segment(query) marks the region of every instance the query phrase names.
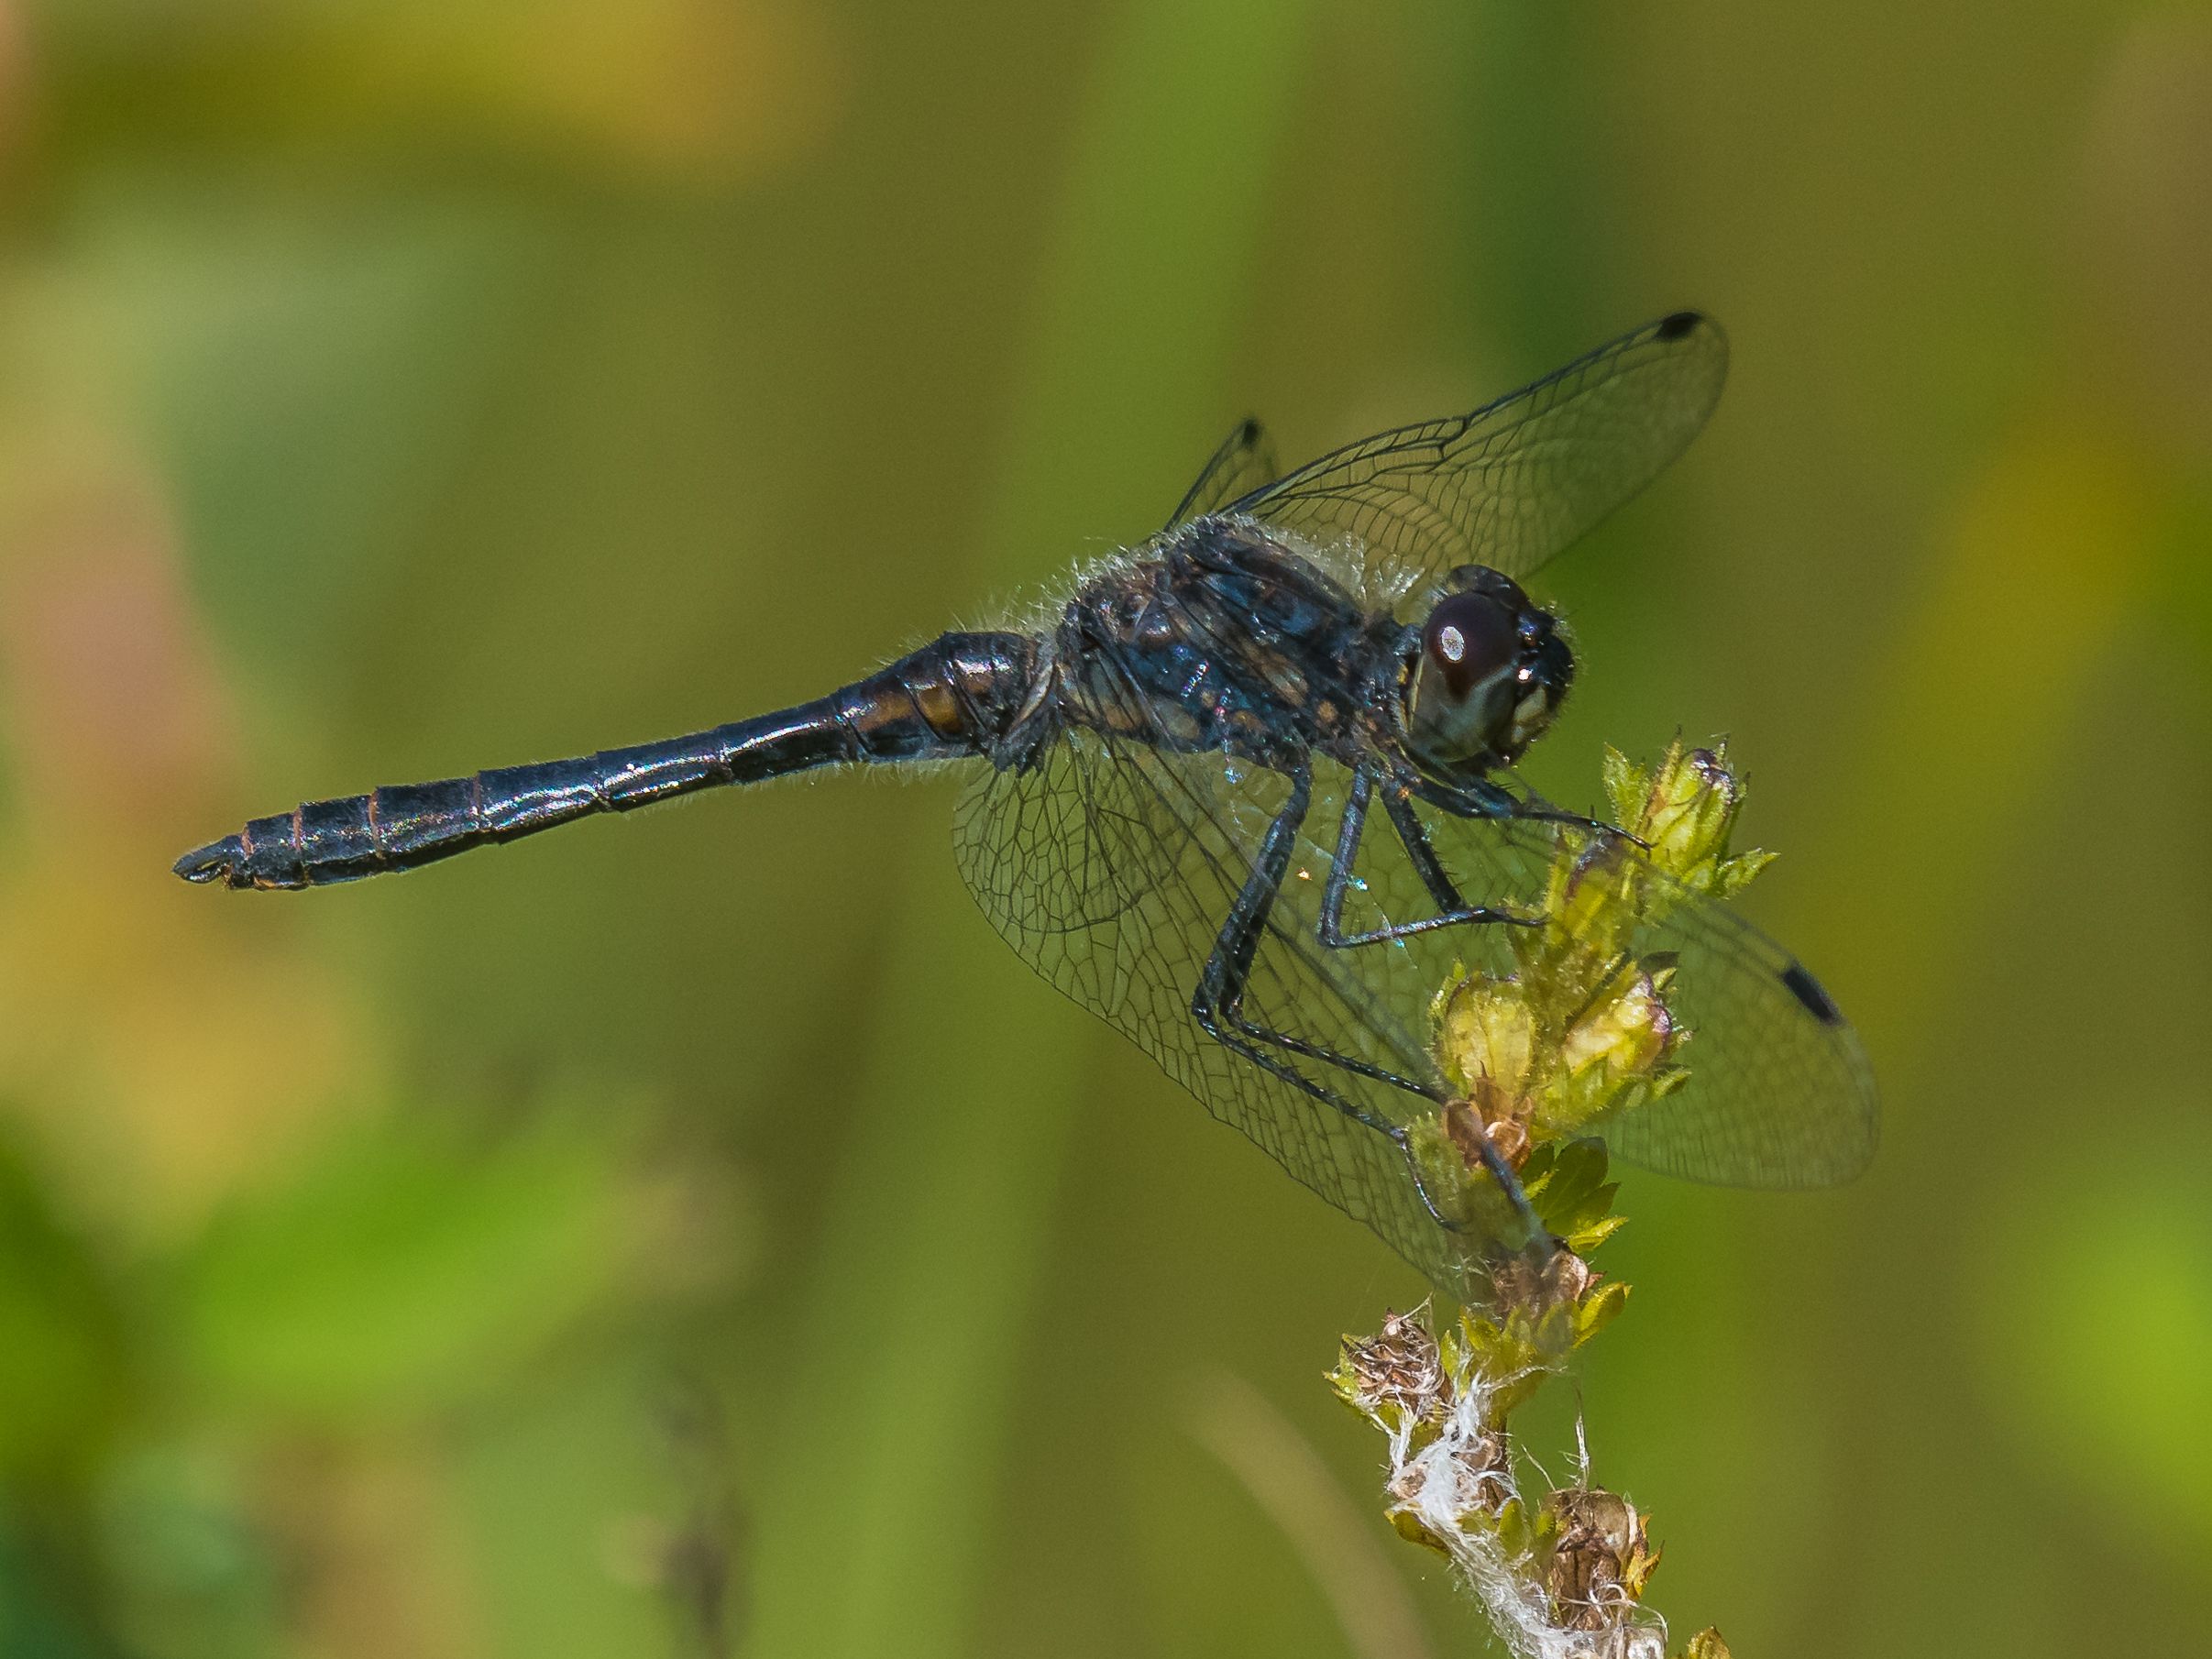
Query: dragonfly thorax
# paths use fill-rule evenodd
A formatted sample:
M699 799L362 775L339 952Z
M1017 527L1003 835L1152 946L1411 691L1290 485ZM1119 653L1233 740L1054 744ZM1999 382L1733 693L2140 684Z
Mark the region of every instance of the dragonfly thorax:
M1389 633L1318 564L1249 525L1202 519L1150 557L1106 566L1085 579L1069 604L1051 643L1060 719L1163 750L1227 753L1278 770L1295 767L1315 751L1345 759L1376 741L1377 671L1390 678Z

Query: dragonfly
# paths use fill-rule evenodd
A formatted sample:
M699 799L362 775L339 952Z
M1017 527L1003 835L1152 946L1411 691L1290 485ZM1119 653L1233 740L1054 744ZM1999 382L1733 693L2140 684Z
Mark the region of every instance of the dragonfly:
M1424 1184L1409 1126L1453 1103L1428 1027L1437 989L1469 966L1511 972L1511 933L1539 917L1561 836L1610 836L1616 857L1640 856L1616 832L1543 802L1513 770L1567 698L1577 665L1564 625L1521 584L1668 467L1707 422L1726 377L1726 336L1709 317L1683 311L1650 323L1471 412L1381 433L1281 475L1257 422L1231 433L1157 535L1086 568L1026 627L950 632L822 698L681 738L303 804L186 854L174 868L187 882L294 890L403 870L589 817L826 766L968 763L952 837L961 874L988 921L1040 976L1133 1040L1210 1111L1454 1294L1464 1296L1471 1253ZM1725 1184L1797 1188L1847 1181L1872 1159L1879 1111L1864 1048L1833 1000L1796 958L1718 902L1680 889L1653 865L1645 875L1668 900L1635 948L1672 966L1671 1012L1696 1035L1688 1086L1594 1127L1614 1154L1678 1178ZM1534 1225L1512 1166L1485 1144L1474 1154Z

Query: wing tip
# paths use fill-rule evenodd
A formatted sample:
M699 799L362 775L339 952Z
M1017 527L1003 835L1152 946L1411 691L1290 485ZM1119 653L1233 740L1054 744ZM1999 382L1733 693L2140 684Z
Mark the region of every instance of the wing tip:
M1726 332L1711 314L1696 309L1682 309L1669 313L1645 325L1627 339L1644 345L1680 348L1667 356L1685 355L1708 359L1715 371L1712 396L1717 399L1719 377L1724 377L1730 351Z

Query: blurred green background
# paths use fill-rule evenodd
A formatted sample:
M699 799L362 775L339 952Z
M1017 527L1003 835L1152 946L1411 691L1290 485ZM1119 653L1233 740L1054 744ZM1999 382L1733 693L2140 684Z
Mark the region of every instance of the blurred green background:
M1685 463L1544 580L1579 631L1584 674L1538 780L1593 799L1598 750L1727 731L1755 780L1747 838L1786 854L1752 899L1860 1019L1887 1091L1886 1146L1871 1177L1832 1195L1718 1193L1631 1175L1607 1268L1639 1288L1581 1385L1600 1476L1656 1514L1659 1609L1755 1656L2177 1652L2212 1589L2212 20L2201 8L1165 0L903 7L860 0L121 0L0 8L0 1654L169 1656L1443 1654L1480 1648L1478 1617L1376 1515L1378 1448L1320 1385L1337 1338L1422 1295L1413 1274L1028 974L970 909L947 853L952 775L902 786L849 775L577 830L391 882L279 899L189 891L167 873L177 852L297 799L664 736L812 695L1155 526L1232 419L1265 414L1286 458L1494 394L1677 305L1712 309L1735 346L1730 393Z

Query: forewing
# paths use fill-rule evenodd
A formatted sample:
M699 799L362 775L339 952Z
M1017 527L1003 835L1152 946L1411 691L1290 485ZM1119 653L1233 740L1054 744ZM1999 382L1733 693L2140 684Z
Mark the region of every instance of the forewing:
M971 786L959 812L955 840L962 874L994 927L1041 976L1136 1042L1218 1119L1242 1131L1298 1180L1376 1232L1450 1295L1466 1297L1474 1241L1446 1227L1429 1212L1399 1137L1401 1126L1434 1102L1363 1072L1271 1047L1270 1055L1337 1098L1333 1104L1216 1041L1193 1017L1192 998L1266 833L1288 794L1288 780L1216 753L1181 754L1080 729L1049 745L1033 768L987 774ZM1424 939L1420 953L1394 947L1348 952L1324 950L1314 931L1341 808L1341 773L1321 783L1245 988L1243 1013L1252 1023L1426 1088L1436 1082L1425 1034L1428 1000L1451 965L1452 949ZM1377 868L1348 908L1363 924L1381 913L1395 879Z
M1618 1156L1660 1172L1708 1183L1769 1188L1815 1187L1849 1181L1870 1163L1878 1139L1878 1104L1870 1067L1858 1037L1810 972L1787 950L1721 904L1689 891L1653 867L1626 841L1615 841L1611 856L1637 860L1655 920L1637 929L1629 950L1647 965L1674 964L1664 999L1680 1040L1669 1059L1689 1073L1678 1092L1636 1104L1601 1120L1595 1129ZM1579 830L1531 819L1432 819L1431 837L1471 899L1493 888L1524 894L1544 877L1563 845L1588 844Z
M1679 313L1623 335L1533 384L1469 413L1383 433L1322 457L1232 502L1227 509L1323 544L1349 538L1370 558L1407 567L1432 584L1458 565L1480 564L1522 578L1568 545L1644 488L1682 452L1706 422L1720 395L1727 363L1726 339L1716 323L1696 313Z
M1190 521L1217 511L1273 482L1281 475L1273 446L1260 421L1249 418L1235 427L1206 464L1164 526L1171 530Z

